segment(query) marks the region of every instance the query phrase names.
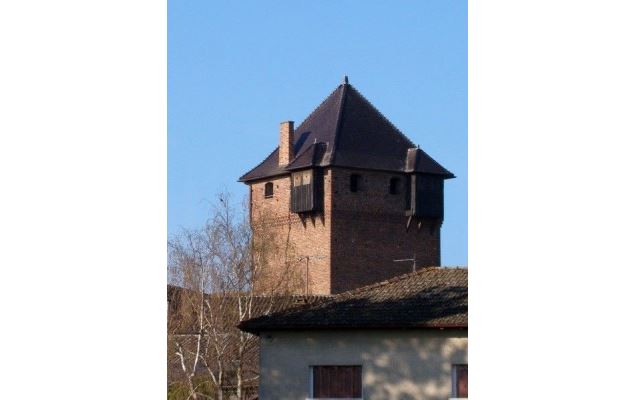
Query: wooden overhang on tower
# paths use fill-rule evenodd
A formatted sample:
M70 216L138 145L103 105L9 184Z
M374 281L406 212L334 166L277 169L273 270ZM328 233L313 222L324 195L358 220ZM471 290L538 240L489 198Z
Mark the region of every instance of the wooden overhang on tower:
M420 164L429 157L422 150L417 147L408 149L406 161L405 171L407 175L406 206L406 216L408 216L408 228L413 218L418 220L425 219L435 220L438 224L442 223L444 216L444 180L455 177L451 174L439 173L430 173L426 171L429 170Z
M443 178L429 174L411 173L408 177L409 188L408 192L406 216L410 216L443 220L444 214L443 183Z
M321 173L321 169L315 168L296 171L291 173L291 192L290 211L297 213L305 213L319 211L323 211L323 178Z

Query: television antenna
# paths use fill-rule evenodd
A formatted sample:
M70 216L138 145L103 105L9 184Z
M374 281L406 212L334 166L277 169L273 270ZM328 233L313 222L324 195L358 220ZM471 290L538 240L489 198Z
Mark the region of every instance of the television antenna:
M306 281L305 290L305 295L309 295L309 261L312 260L320 260L328 258L326 256L316 255L312 255L310 256L303 256L298 258L298 261L306 260L306 274L305 283Z
M392 261L394 262L412 262L412 272L415 272L416 270L416 253L414 253L412 258L402 259L396 259Z

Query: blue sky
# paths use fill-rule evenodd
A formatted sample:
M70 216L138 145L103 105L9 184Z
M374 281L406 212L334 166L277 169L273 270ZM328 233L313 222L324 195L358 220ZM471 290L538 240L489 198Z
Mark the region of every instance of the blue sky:
M238 177L258 163L277 146L279 123L286 119L300 123L348 74L350 82L408 137L458 177L445 183L445 219L442 230L442 264L447 265L467 265L467 1L416 1L411 2L345 1L300 2L296 1L257 2L168 1L168 234L173 235L181 229L200 226L205 220L216 193L227 190L238 200L247 194L246 185L237 182Z

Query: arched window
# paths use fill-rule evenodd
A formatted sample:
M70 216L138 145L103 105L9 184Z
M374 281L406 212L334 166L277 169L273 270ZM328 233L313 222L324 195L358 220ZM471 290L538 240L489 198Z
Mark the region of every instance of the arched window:
M359 182L361 178L361 176L357 174L351 174L350 177L350 191L353 192L357 192L359 188Z
M393 195L399 194L400 190L400 178L396 177L390 178L389 193Z
M264 196L265 198L269 198L273 197L273 184L272 182L268 182L265 184L264 191Z

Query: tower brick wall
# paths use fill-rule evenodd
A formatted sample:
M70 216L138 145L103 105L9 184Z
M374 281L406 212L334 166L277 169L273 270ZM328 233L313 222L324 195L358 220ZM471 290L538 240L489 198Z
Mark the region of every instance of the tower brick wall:
M297 214L290 212L290 200L291 180L290 175L250 184L251 200L251 212L252 227L259 218L265 218L269 227L265 233L270 236L269 240L275 241L281 246L289 242L289 251L286 255L278 253L269 264L278 271L272 271L273 280L279 278L285 262L290 262L295 271L295 275L300 277L302 284L296 288L296 292L314 294L331 294L331 275L330 262L331 258L330 175L326 170L324 176L324 212L318 213L309 217L301 217ZM274 192L271 198L264 198L264 187L267 182L273 182ZM308 274L308 291L306 284ZM255 230L254 235L260 234Z
M331 289L334 294L384 280L412 271L412 262L393 262L397 259L406 259L416 257L416 267L440 265L440 227L425 219L420 228L414 223L406 230L407 218L405 214L406 197L405 192L406 175L374 171L332 168L332 213L331 254L332 260ZM350 174L358 174L360 178L357 193L350 192ZM398 193L392 195L389 190L391 178L399 178Z
M275 255L269 264L279 271L272 271L273 277L279 277L285 262L290 262L304 283L296 288L297 293L322 294L338 293L412 271L412 262L394 262L395 259L411 258L416 255L417 267L439 265L440 260L439 243L439 227L427 221L419 228L415 223L406 230L405 202L405 175L383 172L337 168L327 168L324 172L324 212L303 216L289 211L291 180L288 175L250 184L252 223L264 216L269 227L265 234L281 248L289 244L289 253ZM350 192L350 174L358 174L360 178L358 192ZM389 194L390 178L400 178L398 194ZM273 184L274 191L272 198L265 198L264 188L267 181ZM308 276L308 291L305 285Z

